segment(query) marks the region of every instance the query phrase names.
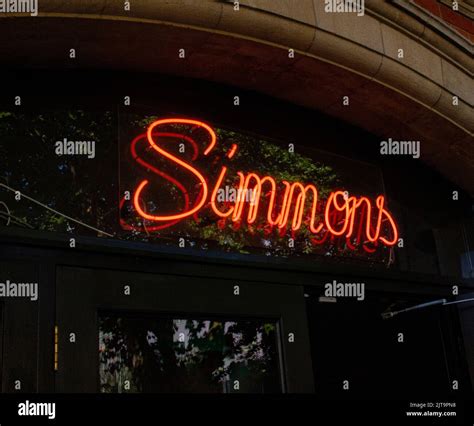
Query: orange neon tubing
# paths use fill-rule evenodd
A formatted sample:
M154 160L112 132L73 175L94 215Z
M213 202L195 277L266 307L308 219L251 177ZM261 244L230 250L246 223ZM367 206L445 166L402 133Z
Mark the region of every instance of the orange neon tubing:
M391 215L384 207L385 199L384 197L380 195L376 200L376 203L379 208L388 221L391 227L393 232L393 236L392 240L388 240L384 237L380 237L380 241L384 243L385 245L390 246L394 246L398 241L399 235L397 227L395 222Z
M375 232L373 236L371 236L372 210L372 204L370 200L366 197L362 197L355 203L354 211L365 202L366 208L366 237L368 241L373 243L378 240L380 232L382 212L379 208L379 213L377 219L376 225Z
M284 199L283 204L281 219L279 223L279 227L286 228L288 224L288 220L289 214L291 207L291 201L293 198L294 191L296 187L303 188L302 191L305 191L301 183L297 182L291 184L288 182L284 181L284 184L288 184L285 189L285 195ZM293 220L296 217L299 211L299 205L301 200L299 198L297 199ZM292 226L294 226L294 220Z
M383 242L386 246L393 246L398 240L398 230L393 219L388 211L384 208L385 200L385 196L379 195L376 199L376 204L379 211L375 229L375 233L372 237L370 234L371 222L372 224L371 216L371 212L372 208L371 201L366 197L362 197L356 204L354 210L364 202L365 202L367 207L366 222L366 236L368 241L374 243L379 240ZM393 236L392 240L388 240L384 237L381 237L380 234L383 221L383 216L386 216L391 226L392 230Z
M351 237L352 237L355 218L355 213L353 208L352 207L351 214L351 218L350 229L346 235L346 245L352 250L356 250L356 247L352 245L351 241ZM362 228L363 222L362 220L359 220L358 228L357 229L356 244L360 244L362 232ZM355 197L350 197L349 201L350 200L355 202L356 201Z
M177 180L146 162L139 157L136 151L136 144L142 139L146 137L146 134L142 134L133 140L131 146L131 150L132 156L137 163L150 170L167 180L171 182L177 186L183 194L185 199L185 209L187 209L189 205L189 196L187 191L183 185ZM193 147L194 151L193 158L197 158L197 146L195 142L190 138L177 134L169 133L162 133L156 134L155 132L155 136L177 137L189 141ZM155 226L147 227L150 231L155 231L167 228L177 223L180 220L175 220L167 224ZM145 227L145 223L143 226Z
M236 144L233 144L230 151L229 151L227 155L229 159L233 157L236 152L237 148L238 148Z
M149 126L147 131L148 139L152 147L156 147L158 152L160 152L159 148L154 143L152 138L150 142L150 137L154 128L166 124L186 124L193 125L204 128L211 136L211 141L209 145L205 150L203 155L208 155L215 145L217 140L216 132L208 125L200 121L191 119L169 118L171 119L164 119L158 120L154 122Z
M344 234L349 223L348 224L349 214L350 216L348 201L345 197L344 191L337 191L331 193L328 199L325 210L325 222L326 226L331 233L336 236L340 236ZM346 211L346 217L344 221L344 227L339 231L337 231L332 227L329 215L331 205L334 205L335 209L339 212ZM344 204L341 208L337 203L337 196L342 196L344 199Z
M223 166L222 169L218 179L211 196L211 206L213 210L216 215L222 218L226 218L232 214L234 210L235 206L230 208L227 212L223 213L218 209L216 202L217 193L220 187L225 175L227 171L227 167Z
M223 165L210 197L210 207L222 221L230 216L236 230L241 226L247 191L252 190L252 198L246 216L247 225L252 225L257 219L264 185L268 183L270 187L264 196L269 198L266 220L271 227L276 225L283 234L289 225L289 217L292 210L291 227L292 235L301 228L303 221L308 225L311 233L318 234L326 229L323 239L311 241L316 244L322 244L331 234L331 238L345 235L347 247L355 249L351 241L354 231L356 214L359 213L359 218L356 241L359 245L363 228L365 233L363 247L367 243L376 244L380 241L387 246L393 246L398 240L398 230L394 219L385 207L385 198L382 194L376 198L374 207L369 197L346 197L342 190L331 192L326 202L323 221L316 226L318 199L318 191L315 185L283 181L284 189L280 210L275 220L274 215L277 205L277 183L273 177L267 175L262 177L252 172L246 174L238 170L239 181L237 192L238 196L233 205L224 212L220 210L217 204L217 194L229 169ZM135 146L142 135L132 142L132 155L138 163L176 185L185 197L185 212L163 216L149 215L140 207L140 195L149 180L144 180L138 185L133 198L134 207L141 217L152 221L174 221L173 224L200 211L205 204L208 194L208 184L203 175L190 164L175 156L159 146L154 140L165 136L181 138L193 144L194 151L193 162L197 156L197 146L192 138L175 133L153 133L153 129L160 125L171 124L190 124L205 129L211 137L211 142L204 152L206 156L215 146L217 138L212 128L198 120L178 119L165 119L156 121L149 126L146 135L148 143L159 154L187 170L199 180L201 187L198 197L199 201L189 210L189 196L184 186L177 180L140 159L136 153ZM229 159L233 157L238 147L233 143L227 155ZM311 207L305 219L305 208L312 192ZM381 236L382 227L390 232L391 237ZM376 206L379 212L372 212ZM374 251L366 247L368 252Z
M249 173L246 177L243 190L240 194L245 194L251 189L253 190L252 195L252 201L249 207L248 211L248 215L247 222L250 224L254 223L257 217L260 200L261 197L262 187L267 181L272 185L271 196L267 213L267 219L271 224L273 221L272 216L274 204L274 200L276 189L276 182L272 177L268 176L261 178L255 173ZM243 208L245 201L242 196L239 202L239 218ZM256 181L256 185L252 188L250 188L250 182L252 178Z
M141 159L138 155L136 151L136 144L141 139L137 138L133 141L132 140L131 149L132 156L136 162L140 164L144 167L150 170L169 181L176 185L180 189L183 194L185 198L186 208L189 206L189 196L187 191L183 185L176 179L172 177L158 169ZM168 136L170 134L159 134L163 136L166 135Z
M192 215L201 209L205 202L208 194L208 189L206 181L200 172L190 165L161 148L153 141L153 128L166 124L189 124L204 128L211 136L211 142L204 152L205 156L212 150L216 143L217 137L213 129L209 126L197 120L181 119L174 119L164 119L155 121L148 127L147 134L147 139L151 147L161 155L184 168L196 176L201 183L203 189L200 201L191 209L182 213L171 215L160 216L147 214L141 207L139 201L142 190L148 184L148 180L143 180L138 186L134 194L134 206L137 212L143 217L149 220L156 221L163 221L180 220Z
M275 206L276 186L276 181L270 176L266 176L261 178L255 173L249 173L246 178L241 171L237 173L240 178L239 186L237 191L239 195L234 206L232 220L235 222L241 220L244 204L246 202L244 194L251 189L252 191L252 201L249 207L247 217L247 223L250 224L254 223L257 217L262 191L263 185L267 182L271 183L270 198L267 214L267 220L270 225L275 225L280 221L279 216L275 221L273 218L273 211ZM252 178L255 180L255 184L252 188L250 184ZM220 181L218 183L220 186Z
M346 220L348 220L348 229L346 234L346 238L350 238L352 235L354 230L354 226L357 201L357 197L351 196L346 199L347 207L346 212L348 216ZM362 223L360 220L360 224ZM360 228L361 224L359 227Z
M232 220L235 222L241 219L244 205L246 201L241 195L252 189L253 191L253 199L248 211L247 220L248 225L254 223L257 217L262 190L263 185L268 181L271 185L271 190L269 191L270 199L267 214L267 222L271 225L277 225L281 228L288 226L288 219L291 208L291 203L296 189L300 189L296 201L296 205L294 209L292 224L292 230L299 230L301 226L303 217L306 197L306 194L310 189L313 193L313 200L310 224L310 228L313 233L319 233L323 226L322 222L317 228L313 225L316 218L317 198L318 194L315 185L308 185L304 186L300 183L296 182L290 185L287 181L283 182L286 186L283 204L281 211L277 219L273 219L277 185L275 180L270 176L266 176L262 178L255 173L250 173L245 177L242 172L238 172L240 179L240 183L237 191L239 195L233 207L224 213L217 208L216 203L216 196L226 172L227 168L223 167L211 197L211 205L215 213L221 218L225 218L233 214ZM255 180L255 185L250 186L251 179Z
M285 190L283 199L282 204L281 213L276 224L277 224L278 228L283 229L286 227L286 223L284 219L289 198L289 196L291 189L291 185L288 181L283 181L283 185L285 186Z
M189 196L184 186L177 180L146 162L139 157L136 151L136 146L138 142L146 138L146 134L141 134L132 141L130 148L132 156L137 163L150 170L176 185L184 195L185 201L185 209L187 209L189 205ZM154 136L169 137L180 138L191 144L193 151L192 159L195 160L198 155L198 150L196 142L191 137L176 133L155 133ZM162 225L146 226L144 222L142 227L149 231L158 231L172 226L179 222L179 220L175 220ZM133 230L137 231L140 229L135 226L126 224L121 217L120 221L122 228L128 230ZM125 201L124 197L120 203L120 209L122 208Z
M302 224L306 199L306 194L310 189L313 193L313 199L309 226L312 233L319 233L324 225L321 222L316 229L313 223L316 219L317 210L318 194L317 188L311 184L304 186L300 182L296 182L291 185L291 188L289 198L290 201L287 200L287 205L283 226L287 226L287 221L290 208L290 203L293 198L294 189L298 188L300 191L296 200L292 224L292 230L296 231L300 229Z
M249 208L248 219L248 224L254 223L257 217L259 205L261 197L262 189L263 185L267 182L269 182L271 186L270 195L270 199L267 212L267 220L272 226L276 221L273 220L273 211L275 202L276 190L276 181L270 176L266 176L261 178L254 173L250 173L247 177L245 185L245 191L249 189L248 186L252 177L257 180L257 184L252 193L252 202ZM243 205L244 200L240 200Z
M243 202L239 199L235 202L233 211L232 220L233 222L237 222L240 221L243 207ZM243 194L244 189L247 183L247 179L245 177L242 172L237 172L237 174L240 178L238 190L238 194Z
M372 202L366 197L362 197L358 200L354 197L350 197L347 201L348 205L352 200L352 207L349 207L350 211L350 223L349 230L345 236L349 239L353 233L353 228L356 210L365 202L366 208L366 213L365 215L366 219L365 223L366 225L365 229L367 241L374 243L379 240L383 242L385 245L390 246L394 245L398 240L398 229L393 219L388 211L384 208L385 200L385 196L379 195L376 199L376 205L378 209L378 215L375 228L375 232L373 236L371 236L372 217ZM388 220L392 229L393 236L392 240L388 240L384 237L380 236L383 220L383 216L386 216L386 220ZM362 225L362 218L359 227Z

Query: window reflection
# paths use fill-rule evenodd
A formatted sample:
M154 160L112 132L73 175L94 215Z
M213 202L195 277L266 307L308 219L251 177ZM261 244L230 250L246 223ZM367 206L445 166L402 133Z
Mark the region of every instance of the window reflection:
M151 393L155 392L226 393L272 393L281 392L278 359L276 322L249 320L228 321L211 319L176 319L126 315L103 314L99 316L99 351L100 391L104 393Z

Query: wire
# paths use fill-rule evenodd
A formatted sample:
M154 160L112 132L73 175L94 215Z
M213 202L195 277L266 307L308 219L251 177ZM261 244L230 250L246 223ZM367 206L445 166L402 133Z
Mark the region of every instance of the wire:
M10 191L17 193L20 193L21 196L38 205L56 214L76 223L83 226L110 237L114 237L115 236L99 229L89 225L71 217L64 214L30 197L0 182L0 186L5 188Z
M448 305L461 303L465 302L474 301L474 298L469 298L467 299L463 299L455 301L449 302L444 303L443 305Z
M0 212L0 217L8 220L6 226L8 226L12 223L12 219L14 224L19 224L24 226L30 229L34 229L34 227L28 223L13 215L5 212ZM0 204L2 203L1 201Z
M465 299L448 302L446 299L440 299L435 301L424 303L417 305L404 309L398 311L394 311L384 312L381 315L383 319L388 319L393 317L398 314L427 307L435 305L440 305L444 306L453 304L457 304L472 301L474 301L474 298Z
M11 217L9 208L7 204L5 202L1 201L0 200L0 204L3 205L6 211L6 214L9 216L8 219L6 226L9 226L11 221Z

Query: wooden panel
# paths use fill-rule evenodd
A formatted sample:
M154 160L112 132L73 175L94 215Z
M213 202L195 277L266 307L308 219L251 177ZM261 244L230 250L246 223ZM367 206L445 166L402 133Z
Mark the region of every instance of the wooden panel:
M4 332L3 323L4 303L3 301L0 301L0 392L2 388L3 390L2 382L3 384L3 350L4 352L3 343L3 336Z
M459 314L464 341L464 347L469 370L472 390L474 391L474 302L467 302L458 304ZM474 298L474 293L468 293L470 294L465 294L458 299L465 299Z
M3 348L2 371L2 392L37 392L38 369L37 365L39 356L38 349L38 306L41 295L41 286L36 265L24 262L8 261L1 261L0 266L0 282L4 283L7 279L16 283L38 283L39 295L38 301L33 301L28 298L12 297L3 298ZM18 380L22 383L20 389L15 388Z
M311 363L303 291L302 287L281 285L275 285L210 278L187 277L162 274L152 274L92 269L61 267L58 271L57 296L57 320L59 327L59 367L56 390L60 392L97 392L99 388L98 331L98 310L119 311L123 310L137 312L209 315L213 316L267 318L279 320L281 337L283 381L287 392L311 392L313 388ZM287 339L288 333L295 333L295 343L289 343ZM76 333L76 343L70 343L68 337L71 332ZM130 285L132 293L128 296L124 294L124 285ZM236 284L240 285L240 296L234 296L233 291Z

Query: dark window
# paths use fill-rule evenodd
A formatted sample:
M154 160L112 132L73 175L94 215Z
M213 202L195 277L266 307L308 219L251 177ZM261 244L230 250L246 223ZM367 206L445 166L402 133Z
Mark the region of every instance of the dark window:
M460 392L468 392L470 388L469 380L451 360L461 360L464 356L463 349L459 347L460 331L448 307L435 306L403 313L389 319L382 319L381 312L395 311L425 302L434 300L434 297L402 296L393 297L381 294L373 293L367 295L363 303L338 299L336 303L327 303L319 301L317 293L306 299L313 361L316 394L331 397L396 398L400 396L413 397L420 395L450 395L453 380L458 380ZM344 391L343 384L346 379L349 383L351 394Z
M190 165L205 178L208 194L204 197L202 182L189 170L152 149L146 135L147 127L158 119L171 116L169 112L149 108L145 111L118 113L108 111L57 110L41 113L0 112L0 136L2 140L0 162L0 223L7 226L47 231L149 242L174 246L185 243L186 247L204 250L215 249L245 254L254 253L272 256L317 256L336 260L349 259L366 262L391 262L390 249L377 241L373 244L364 238L365 203L359 207L352 238L336 237L325 228L316 234L309 232L311 217L315 226L324 222L325 204L331 191L342 190L357 197L366 196L373 200L384 192L381 171L375 166L288 141L277 141L239 132L210 123L218 141L208 155L203 154L211 141L210 132L199 126L174 124L161 125L153 135L154 142L168 153ZM317 190L317 211L313 213L314 194L310 190L305 196L300 228L295 231L299 189L292 192L287 201L289 206L284 226L268 221L269 210L273 221L284 214L286 183L312 184ZM241 176L247 177L252 174L273 179L276 185L272 191L268 180L262 184L254 221L250 221L252 201L257 182L249 179L248 190L238 194ZM139 207L147 214L155 217L172 216L189 211L204 198L206 202L193 214L182 219L158 222L146 219L138 213L134 197L139 185L148 182L137 199ZM229 212L239 196L244 199L243 208L237 220L234 215L221 218L211 207L214 199L220 212ZM334 210L330 220L337 226L345 213ZM391 229L385 222L382 234L390 238ZM228 168L219 186L218 181L223 166Z
M100 314L99 319L99 351L100 391L105 393L144 392L169 392L230 393L234 392L255 393L274 393L282 391L280 379L277 344L277 326L275 322L258 320L182 319L145 316Z

